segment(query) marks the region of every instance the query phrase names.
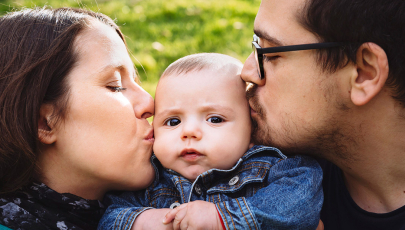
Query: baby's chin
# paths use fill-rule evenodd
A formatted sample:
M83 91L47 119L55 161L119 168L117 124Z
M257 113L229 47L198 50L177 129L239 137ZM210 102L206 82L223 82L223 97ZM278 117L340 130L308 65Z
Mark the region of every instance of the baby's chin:
M181 172L180 174L187 179L192 182L194 182L198 176L208 170L209 169L202 169L201 166L194 165L192 166L187 167L187 171L183 170L182 174Z
M192 182L194 182L198 176L204 172L206 171L202 171L199 173L197 172L185 175L183 175L185 178Z

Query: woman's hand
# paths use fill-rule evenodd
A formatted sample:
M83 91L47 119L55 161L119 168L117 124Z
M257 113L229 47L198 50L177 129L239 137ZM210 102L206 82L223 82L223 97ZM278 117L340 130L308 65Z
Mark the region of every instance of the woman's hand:
M174 229L172 223L164 224L163 225L162 220L165 216L171 209L165 208L163 209L150 209L143 212L136 218L134 223L132 226L131 230L151 230L149 229L158 230L170 230Z
M173 226L173 229L177 230L182 229L207 229L222 230L222 224L215 205L212 203L204 201L194 201L186 204L183 204L167 213L163 221L163 223L167 224L172 222Z

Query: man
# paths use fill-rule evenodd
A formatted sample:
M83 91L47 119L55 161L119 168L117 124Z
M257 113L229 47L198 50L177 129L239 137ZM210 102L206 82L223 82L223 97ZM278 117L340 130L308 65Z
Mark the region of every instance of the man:
M306 154L325 159L329 162L321 160L324 171L324 186L325 200L321 216L325 229L405 229L405 2L401 0L378 1L372 0L263 0L254 24L255 40L253 44L256 50L247 58L242 74L242 79L253 84L248 93L252 117L256 126L254 137L256 143L274 146L289 154ZM312 43L322 43L302 46L282 47ZM260 48L279 47L275 49L262 49Z

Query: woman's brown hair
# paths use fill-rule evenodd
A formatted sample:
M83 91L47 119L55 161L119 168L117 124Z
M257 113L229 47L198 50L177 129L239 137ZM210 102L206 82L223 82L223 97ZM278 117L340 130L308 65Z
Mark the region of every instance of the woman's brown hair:
M52 117L52 124L64 118L67 111L69 89L66 77L74 66L77 60L73 45L76 36L89 25L91 19L96 19L114 28L125 43L124 37L115 23L108 17L102 14L81 9L63 8L56 9L36 8L9 13L0 18L0 156L0 193L9 193L29 184L39 172L36 164L39 150L38 129L39 113L41 105L46 104L52 105L55 111Z

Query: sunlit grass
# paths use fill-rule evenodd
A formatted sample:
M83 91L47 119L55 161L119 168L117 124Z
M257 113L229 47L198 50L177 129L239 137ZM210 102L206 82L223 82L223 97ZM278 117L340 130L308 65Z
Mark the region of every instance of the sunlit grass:
M179 58L190 54L202 52L215 52L227 54L236 58L243 62L250 53L254 19L260 4L260 0L126 0L103 1L87 0L80 1L70 0L15 0L13 1L0 1L0 13L3 14L9 11L17 10L23 7L42 7L46 5L54 8L61 7L80 7L103 13L116 20L126 37L129 49L133 56L133 60L141 77L143 87L154 96L155 87L160 75L169 64Z

